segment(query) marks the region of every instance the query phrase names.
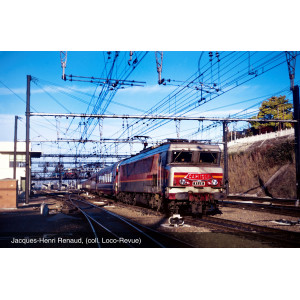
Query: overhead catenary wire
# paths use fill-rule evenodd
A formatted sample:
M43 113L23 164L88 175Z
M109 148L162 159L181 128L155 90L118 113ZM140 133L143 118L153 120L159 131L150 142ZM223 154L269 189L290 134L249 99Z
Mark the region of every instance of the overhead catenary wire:
M91 118L96 118L101 119L99 118L120 119L131 119L162 120L177 120L182 121L180 120L200 121L204 120L211 121L229 121L227 122L236 121L249 121L266 122L270 121L267 119L242 119L227 117L203 117L175 116L153 115L144 116L138 115L118 115L114 114L112 115L104 114L100 115L86 114L77 114L69 113L71 114L51 113L29 113L30 117L37 116L68 117ZM282 122L290 122L294 123L298 121L294 120L275 120Z
M266 65L268 65L269 67L265 69L264 70L264 66L262 63L259 65L260 71L260 73L257 72L257 76L253 77L252 75L249 79L247 79L242 82L240 82L234 86L227 90L228 91L229 91L238 86L251 80L256 77L265 73L275 68L284 63L286 61L282 59L280 62L274 65L274 64L270 66L272 60L272 58L268 58L267 62L266 60ZM143 134L147 134L147 133L156 129L167 123L166 121L160 121L156 122L159 125L154 126L150 126L148 125L155 124L153 121L149 121L147 125L147 127L145 130L141 129L141 132L143 132ZM185 111L186 114L195 108L191 108L191 109ZM278 60L279 55L278 54L274 57ZM138 134L141 133L137 131L132 134ZM136 124L139 122L137 121L133 123L131 124ZM209 101L205 101L203 104L207 103ZM241 78L237 77L237 81ZM281 55L281 58L283 58L283 55ZM262 58L258 60L258 61L262 60ZM122 133L121 135L118 137L122 137ZM160 105L162 105L161 102L160 100ZM167 97L169 96L170 99L170 95L169 94ZM152 110L156 110L154 109L152 108ZM263 57L266 58L267 56ZM221 93L224 94L224 93L225 92Z
M169 102L171 98L174 98L179 101L181 100L181 98L177 99L175 98L177 97L182 93L184 92L187 87L188 86L192 83L196 81L198 77L202 75L210 69L208 67L206 70L199 75L197 76L198 73L197 72L192 75L186 80L183 82L181 86L177 88L168 95L165 97L160 101L153 107L147 111L146 116L148 113L148 115L156 112L157 111ZM226 57L232 54L234 52L231 52L224 57ZM132 124L136 124L139 122L134 122L136 123L131 123L130 126L134 125ZM119 137L121 137L124 133L123 131ZM192 91L188 91L188 93L192 93Z
M130 107L130 106L125 104L121 104L117 102L113 102L114 104L129 108L139 111L144 112L144 110L136 109L138 108ZM53 97L51 98L54 100L66 110L69 111L65 106L56 99ZM83 100L78 97L74 97L73 95L73 98L82 102L84 102ZM67 94L66 93L64 90L65 89L60 89L60 92ZM66 131L67 133L69 129L71 125L71 124L70 124ZM47 93L47 91L40 86L44 91L45 92ZM135 66L131 69L133 69L137 66ZM106 106L108 106L108 103L106 103ZM144 53L144 56L142 58L146 55ZM109 99L110 101L112 100L110 99ZM87 103L86 100L85 103ZM85 127L86 129L86 124ZM84 135L84 132L83 133Z
M136 122L133 123L136 124Z
M194 103L192 102L191 104L187 105L181 110L184 110L186 114L187 113L192 110L195 108L193 108L187 109ZM285 62L286 61L283 61L278 64L266 70L264 70L258 75L260 75L264 73L281 64ZM248 79L247 79L235 86L232 87L227 91L231 90L236 87L252 79L252 77ZM143 131L146 135L149 131L154 130L155 130L155 127L150 127L150 126L146 129L145 130L147 131ZM164 124L168 122L163 122L161 121L159 125L156 126L157 129L159 126ZM209 101L205 101L206 104ZM138 134L136 131L135 134ZM210 101L213 99L208 100ZM262 67L262 65L259 66ZM269 63L269 60L268 61Z
M138 123L136 122L132 123L134 124ZM151 123L154 123L152 120ZM151 127L150 125L149 130ZM155 110L154 108L153 110ZM152 126L152 128L153 128L153 127Z
M223 89L228 89L215 94L214 97L210 92L210 98L206 100L198 102L199 96L195 89L195 93L187 84L177 88L183 88L183 91L174 97L174 94L170 94L173 101L175 98L176 108L176 115L181 116L190 112L196 108L205 104L208 102L213 100L234 88L243 84L249 80L251 80L256 77L251 75L249 79L249 74L246 77L246 71L249 73L248 58L247 53L241 57L241 54L234 53L231 57L235 59L237 63L242 60L247 63L246 68L241 68L240 73L235 76L224 76L222 64L219 71L221 79L221 84ZM253 61L253 69L260 71L257 72L258 76L263 74L268 71L285 62L286 61L281 62L282 56L281 54L276 56L277 53L266 55L262 58ZM152 120L146 121L142 119L129 123L129 126L132 126L130 131L132 137L138 133L148 134L146 133L159 128L165 124L165 120L159 121ZM156 105L156 107L152 107L151 112L156 113L164 113L169 110L169 99L166 99L166 104L161 102ZM211 78L216 78L218 73L217 69L217 65L215 65L215 69L209 68L207 72L212 74ZM228 59L227 64L227 72L230 68L230 63L233 59ZM227 86L224 80L225 78L227 81ZM238 85L234 84L239 80ZM169 113L173 112L172 107ZM125 132L129 132L128 128ZM194 83L192 79L190 82ZM90 133L92 136L92 129ZM230 72L225 74L229 75ZM147 113L150 113L148 109ZM253 58L255 58L254 54Z
M156 110L158 108L155 107L151 109L151 112ZM190 82L194 82L195 80L196 79L193 80L188 82L188 84L186 84L186 86L190 84ZM161 106L165 103L163 101L160 101L160 106ZM206 69L205 72L202 73L202 74L208 71L210 69ZM183 89L180 90L180 92L184 90L184 86ZM172 95L168 95L170 99L170 96L172 96ZM192 75L190 78L191 80ZM176 93L175 96L177 96ZM181 100L180 98L179 101ZM178 95L178 92L177 93ZM184 98L184 95L183 96Z
M14 95L20 100L24 103L26 104L26 101L16 93L14 91L1 81L0 82L3 86L4 86ZM30 106L30 110L33 111L38 112L31 104ZM56 125L50 122L52 121L50 121L46 118L44 118L50 125L54 126Z
M106 86L106 91L104 92L102 97L103 88L99 95L97 103L94 106L92 113L98 112L103 113L105 112L107 108L118 89L118 85L115 90L114 89L109 97L101 110L99 110L100 108L101 103L103 103L107 94L107 88ZM141 54L141 56L135 66L130 69L128 70L130 71L123 71L127 73L123 73L125 74L120 77L125 77L122 79L126 80L131 74L138 64L141 62L148 52L146 52ZM92 122L88 122L88 126L85 129L82 135L82 138L88 138L91 133L87 134L88 129L91 125ZM113 68L112 67L107 77L110 78L112 73ZM97 126L97 122L96 122L90 132L93 132L94 128ZM115 58L117 57L116 55Z
M243 101L220 107L218 107L215 109L227 107L255 100L260 99L260 101L236 113L232 115L231 116L231 117L246 118L250 118L250 116L257 115L259 111L259 109L258 109L254 111L247 112L247 111L256 106L261 105L262 101L265 99L275 95L279 95L284 92L286 92L289 94L291 94L290 88L288 87L285 88L279 91L266 95L258 97L256 97L252 99ZM207 130L217 123L214 123L207 126L202 129L203 131ZM300 81L297 81L297 85L300 82Z

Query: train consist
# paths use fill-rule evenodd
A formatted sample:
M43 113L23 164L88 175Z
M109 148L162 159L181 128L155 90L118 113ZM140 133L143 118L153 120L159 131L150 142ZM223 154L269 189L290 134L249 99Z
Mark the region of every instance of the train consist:
M194 214L204 214L208 209L217 208L217 201L223 197L223 170L220 164L221 151L218 145L206 144L196 141L180 140L170 140L158 146L148 148L129 158L118 162L95 173L87 180L82 183L82 189L89 191L94 192L100 195L109 195L114 197L118 200L133 205L137 204L147 206L155 209L172 213L185 212L190 212Z

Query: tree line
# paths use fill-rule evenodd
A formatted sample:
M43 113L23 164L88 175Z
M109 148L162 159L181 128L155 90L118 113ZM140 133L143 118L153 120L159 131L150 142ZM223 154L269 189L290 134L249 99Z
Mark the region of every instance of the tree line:
M250 122L251 128L248 129L249 133L255 134L268 131L275 131L293 127L292 123L283 123L272 121L276 119L283 120L289 120L293 119L293 104L289 103L289 100L284 96L274 96L262 102L257 116L253 116L252 119L265 119L270 120L270 122L262 123L256 121Z

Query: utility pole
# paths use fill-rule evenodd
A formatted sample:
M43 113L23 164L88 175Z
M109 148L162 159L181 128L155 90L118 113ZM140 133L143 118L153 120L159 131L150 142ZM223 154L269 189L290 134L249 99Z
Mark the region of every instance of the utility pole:
M30 162L29 149L30 129L30 88L31 76L27 74L27 86L26 105L26 161L25 180L25 203L27 204L29 203L30 183L30 175L31 177L30 170Z
M59 157L59 184L58 188L60 192L62 188L62 174L63 168L61 163L61 159Z
M81 170L78 175L77 169L78 171L77 162L77 148L76 146L76 150L75 163L75 168L76 172L75 170L76 174L75 183L75 188L78 189L78 178L82 177L80 176L81 174Z
M17 151L17 126L18 116L15 116L15 121L14 138L14 163L13 167L14 165L13 172L13 179L16 179L16 159L17 153L16 155Z
M227 138L227 130L228 130L227 126L228 122L224 121L223 122L223 136L224 154L224 183L226 195L227 197L229 193L229 186L228 169L228 155Z
M295 135L295 151L296 171L296 183L297 197L297 201L296 205L298 206L299 205L300 193L300 130L299 125L300 121L299 100L299 86L297 85L292 87L293 95L294 115L294 120L295 120L299 121L294 125Z
M300 125L299 96L299 87L298 85L294 86L295 73L296 59L298 52L299 51L286 51L286 56L288 67L290 82L290 88L293 93L293 100L294 112L293 119L298 122L296 122L294 126L295 134L295 153L296 175L296 191L297 199L296 206L300 205L299 204L300 194Z
M291 90L293 90L294 84L295 73L296 59L298 53L297 52L299 51L285 51L288 67L289 72L290 84Z

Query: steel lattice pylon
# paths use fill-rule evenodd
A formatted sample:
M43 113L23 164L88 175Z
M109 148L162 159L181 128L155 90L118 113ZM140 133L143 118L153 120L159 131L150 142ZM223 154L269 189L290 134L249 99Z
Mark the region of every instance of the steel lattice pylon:
M294 86L295 72L296 58L298 51L285 51L288 67L289 72L289 76L291 85L291 90L293 90Z

